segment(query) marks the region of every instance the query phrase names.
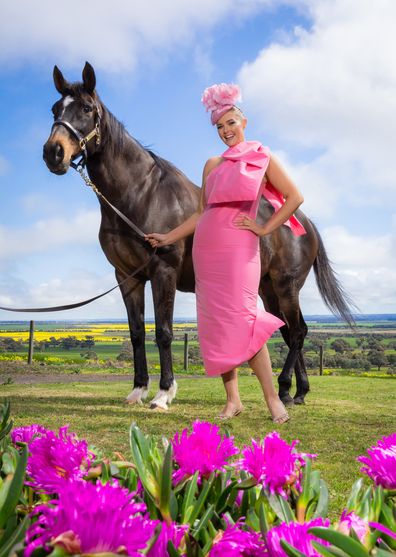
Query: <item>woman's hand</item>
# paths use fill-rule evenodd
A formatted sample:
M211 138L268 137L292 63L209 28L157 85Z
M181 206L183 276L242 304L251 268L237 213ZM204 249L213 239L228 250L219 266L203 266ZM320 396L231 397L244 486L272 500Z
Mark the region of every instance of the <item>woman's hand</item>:
M264 228L258 225L256 221L252 219L246 214L240 213L234 220L233 222L236 227L243 230L249 230L256 234L256 235L261 236L265 234Z
M153 248L159 247L163 247L171 244L172 243L169 239L169 234L151 233L145 235L145 240L148 241Z

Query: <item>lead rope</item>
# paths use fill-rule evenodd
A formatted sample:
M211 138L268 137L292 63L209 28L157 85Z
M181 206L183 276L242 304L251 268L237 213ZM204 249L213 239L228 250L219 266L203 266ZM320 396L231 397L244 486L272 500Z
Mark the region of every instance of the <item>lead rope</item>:
M0 310L15 312L51 312L74 309L88 304L106 295L122 285L128 280L134 277L150 263L157 251L157 248L155 247L148 260L137 269L135 271L113 287L106 291L89 299L84 300L80 302L65 305L39 308L13 308L0 306ZM144 239L145 235L141 229L136 226L133 222L114 206L97 188L84 171L83 165L80 163L75 168L79 173L86 184L88 186L95 192L97 196L105 202L108 206L112 208L117 215L137 234Z

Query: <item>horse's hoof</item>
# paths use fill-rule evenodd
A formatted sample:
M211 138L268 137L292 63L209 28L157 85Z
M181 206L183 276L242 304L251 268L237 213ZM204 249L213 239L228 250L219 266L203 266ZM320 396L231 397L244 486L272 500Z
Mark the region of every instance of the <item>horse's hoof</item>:
M144 401L147 397L148 393L148 388L146 387L140 387L138 388L134 388L130 394L126 397L125 402L128 404L143 404L143 399Z
M169 409L167 405L168 404L162 405L160 405L156 403L151 403L150 406L150 410L162 412L166 411Z
M164 410L168 410L169 394L169 392L165 390L159 390L158 392L152 400L151 402L150 409L154 409L158 408Z
M293 400L294 400L294 404L299 405L304 405L305 403L304 396L300 395L301 396L295 396Z
M287 394L288 395L280 396L280 399L285 406L289 407L294 405L294 400L291 396Z

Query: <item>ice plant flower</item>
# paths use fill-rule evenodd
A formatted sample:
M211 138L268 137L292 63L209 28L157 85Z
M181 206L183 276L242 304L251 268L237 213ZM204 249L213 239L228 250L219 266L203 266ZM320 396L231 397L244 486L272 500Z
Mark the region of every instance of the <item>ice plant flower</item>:
M31 516L39 515L38 519L28 529L25 540L26 548L24 556L29 557L37 547L49 552L56 546L60 546L67 554L121 553L125 555L136 557L141 555L140 550L144 549L154 532L156 523L140 513L146 510L145 505L137 504L133 501L134 494L119 486L117 482L103 484L98 480L96 484L81 480L72 480L60 487L59 498L46 505L37 505Z
M370 530L369 525L365 520L360 517L353 511L349 512L345 510L342 513L338 526L338 531L346 535L350 534L352 528L364 546L370 534Z
M174 453L174 459L178 466L178 470L174 474L174 481L177 483L184 478L193 475L197 470L199 473L199 478L208 477L212 471L222 470L232 456L238 453L238 449L234 444L233 437L229 437L221 436L217 425L206 422L195 421L192 426L192 431L190 434L186 428L181 433L177 432L172 441Z
M15 444L19 442L23 442L29 444L34 438L39 437L46 434L49 430L42 426L38 424L31 424L33 425L14 428L11 432L11 441Z
M286 553L281 546L280 541L284 540L298 550L308 557L319 557L320 555L314 548L310 542L315 539L324 545L330 545L329 543L314 536L308 532L308 529L317 526L324 527L328 527L331 522L327 519L325 520L321 517L305 523L292 522L288 523L282 523L268 531L266 538L267 557L287 557Z
M30 442L29 449L30 454L28 459L27 472L29 479L27 483L36 489L41 490L47 493L56 493L65 481L81 478L86 474L94 457L93 453L89 451L86 441L79 441L74 433L68 431L68 426L61 427L58 434L50 430L40 437L36 437Z
M357 460L365 465L359 470L366 474L374 481L376 485L380 485L386 489L396 489L396 433L394 433L389 436L385 436L378 440L377 444L367 450L368 456L363 455L358 457Z
M168 541L172 541L175 548L178 549L185 532L188 528L188 525L181 525L174 523L167 525L164 521L161 525L161 531L154 545L147 554L147 557L163 557L168 555L167 548Z
M220 531L215 538L211 549L207 557L256 557L264 555L264 551L265 547L263 541L258 533L253 531L243 530L240 528L240 524L236 523L235 525L227 525L226 531Z
M282 440L277 432L272 432L265 437L262 443L258 443L253 439L250 446L244 446L242 453L243 458L238 462L238 467L246 471L254 477L270 494L279 494L286 498L292 486L299 492L301 488L301 470L305 463L304 456L313 457L316 455L305 455L294 450L295 446L299 441L295 440L289 445L286 441Z

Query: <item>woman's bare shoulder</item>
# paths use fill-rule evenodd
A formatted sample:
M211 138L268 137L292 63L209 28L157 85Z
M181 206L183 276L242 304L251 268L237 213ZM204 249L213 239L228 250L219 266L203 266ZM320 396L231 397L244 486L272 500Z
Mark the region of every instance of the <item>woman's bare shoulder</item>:
M215 156L208 159L205 164L203 174L204 172L204 176L206 175L223 161L221 156Z

